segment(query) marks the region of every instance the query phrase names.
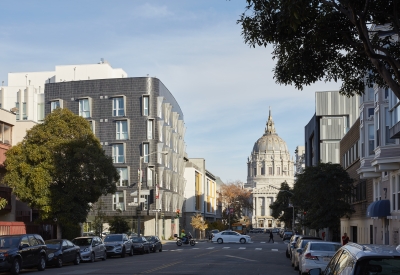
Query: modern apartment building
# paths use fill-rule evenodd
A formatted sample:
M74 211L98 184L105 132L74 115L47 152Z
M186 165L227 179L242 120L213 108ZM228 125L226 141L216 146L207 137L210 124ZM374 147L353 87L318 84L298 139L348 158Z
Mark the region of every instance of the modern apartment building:
M328 91L324 92L315 92L315 114L305 127L305 166L312 166L318 164L319 162L328 163L340 163L340 150L339 145L340 141L358 118L359 114L358 101L356 97L347 97L342 95L337 91Z
M185 129L183 114L179 105L172 94L159 79L151 77L126 78L120 69L120 78L80 80L45 83L45 115L51 112L56 108L67 108L88 120L94 133L99 139L106 154L112 156L114 163L120 174L120 181L116 183L119 190L114 194L100 198L103 213L109 218L115 215L119 215L127 219L135 233L139 216L141 221L140 226L142 234L149 235L156 234L167 239L179 230L179 220L175 218L177 209L182 209L185 188L184 167L185 145L184 141ZM141 212L138 207L129 205L137 203L137 193L130 196L137 191L139 172L142 168ZM88 222L94 222L96 211L89 213ZM156 220L156 210L161 211L161 218Z
M16 120L21 121L28 120L38 122L43 121L45 113L44 110L44 88L46 83L55 83L69 81L73 81L93 79L122 78L127 77L127 73L119 68L115 69L110 66L110 64L102 59L99 64L70 65L56 66L54 71L34 72L21 72L8 74L8 82L6 87L3 82L0 91L0 108L7 110L11 110L16 113Z

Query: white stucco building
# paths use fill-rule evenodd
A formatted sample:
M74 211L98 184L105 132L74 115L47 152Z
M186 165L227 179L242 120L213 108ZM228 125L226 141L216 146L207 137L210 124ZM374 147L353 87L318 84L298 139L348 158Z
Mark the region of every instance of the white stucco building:
M274 219L271 215L271 210L269 207L276 199L281 183L286 181L289 186L293 188L294 180L294 163L290 156L286 143L276 132L272 116L270 111L264 134L255 143L250 157L248 158L247 165L248 172L246 188L251 188L253 196L253 204L252 223L253 227L260 228L268 228L281 227L280 222Z

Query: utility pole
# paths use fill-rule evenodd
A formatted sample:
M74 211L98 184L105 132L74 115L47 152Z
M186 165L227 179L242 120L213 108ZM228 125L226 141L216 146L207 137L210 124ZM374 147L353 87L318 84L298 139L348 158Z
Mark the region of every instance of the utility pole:
M138 219L138 223L137 227L138 237L140 237L141 233L140 231L141 227L141 222L140 218L141 212L141 207L140 194L142 182L142 161L143 157L141 156L140 155L139 170L139 178L138 185L137 200L138 204L136 212L137 214Z

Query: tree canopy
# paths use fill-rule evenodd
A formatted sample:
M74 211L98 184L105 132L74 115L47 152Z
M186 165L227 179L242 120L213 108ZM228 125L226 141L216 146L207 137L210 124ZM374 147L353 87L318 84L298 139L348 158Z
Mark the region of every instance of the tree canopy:
M242 34L246 43L252 46L262 46L273 45L273 59L278 60L274 69L274 77L277 83L287 85L294 85L298 90L319 80L331 81L342 81L340 92L349 96L363 93L366 85L370 86L375 83L382 87L390 87L397 97L400 98L400 50L398 38L400 30L400 3L396 0L378 0L374 1L364 0L246 0L247 4L246 9L237 23L242 25Z
M101 146L99 141L92 132L89 123L83 118L74 114L67 109L58 108L46 117L43 123L35 126L28 131L23 141L14 146L7 152L5 165L7 172L3 180L4 184L12 187L15 194L20 200L29 204L32 208L39 209L43 220L56 218L61 226L84 222L90 209L90 203L95 203L100 196L116 192L115 182L120 178L111 158L107 156Z
M353 192L353 181L340 164L324 163L320 163L316 166L306 167L303 173L298 174L293 190L292 202L294 203L295 208L303 210L303 225L317 230L328 227L331 228L339 228L340 224L340 218L354 213L350 203Z
M281 183L280 191L277 195L276 199L270 206L272 212L271 216L285 223L285 225L292 225L289 227L293 228L293 209L290 205L291 201L291 197L293 196L293 191L286 182L282 182L284 183ZM295 208L295 216L296 214L298 209Z
M130 229L130 227L126 219L120 216L114 216L109 223L110 226L109 229L111 233L121 234L122 233L127 233Z

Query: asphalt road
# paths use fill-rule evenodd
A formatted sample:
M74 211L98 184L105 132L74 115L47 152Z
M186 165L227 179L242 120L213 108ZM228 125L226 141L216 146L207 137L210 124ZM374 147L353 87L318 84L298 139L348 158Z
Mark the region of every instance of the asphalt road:
M98 260L94 263L81 263L78 267L72 264L66 265L61 268L49 267L44 272L39 272L35 270L24 270L20 274L33 274L48 275L55 274L59 275L104 274L208 274L227 274L231 275L238 274L254 274L283 275L281 274L294 275L299 273L291 267L290 260L286 258L285 254L286 246L277 235L275 238L276 243L268 243L268 238L267 234L251 234L253 243L239 244L228 243L220 244L205 242L199 242L193 247L186 245L179 247L173 242L168 242L163 245L163 252L160 252L123 258L109 258L105 261Z

